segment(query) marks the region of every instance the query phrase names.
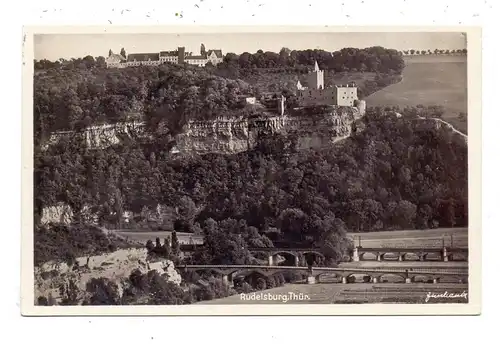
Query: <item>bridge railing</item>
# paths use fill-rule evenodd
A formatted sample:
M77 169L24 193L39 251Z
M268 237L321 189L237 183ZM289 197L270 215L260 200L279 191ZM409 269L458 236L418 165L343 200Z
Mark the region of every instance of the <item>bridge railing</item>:
M197 269L195 270L204 269L271 269L294 270L300 270L323 271L326 273L330 272L335 273L342 273L349 272L359 274L381 273L390 274L429 275L457 275L459 276L468 275L468 270L444 269L436 270L409 268L395 268L391 269L385 268L360 268L358 267L354 268L348 267L343 268L319 267L312 267L278 266L254 265L187 265L183 266L178 266L178 269Z

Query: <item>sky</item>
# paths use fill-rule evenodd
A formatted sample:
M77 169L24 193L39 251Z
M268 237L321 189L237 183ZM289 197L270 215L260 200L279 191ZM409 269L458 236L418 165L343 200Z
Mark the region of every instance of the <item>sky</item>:
M34 55L37 60L45 59L52 60L78 58L90 55L95 57L102 56L107 57L109 49L118 54L123 46L128 54L135 53L155 53L162 51L173 50L180 46L186 47L186 51L198 53L202 42L207 49L222 49L223 53L233 52L239 54L246 51L253 53L258 50L278 52L283 46L292 50L317 49L333 51L348 47L363 48L373 46L380 46L399 50L416 49L420 50L435 49L461 49L466 48L466 41L465 36L458 32L388 32L370 33L356 32L317 32L309 33L213 33L201 34L189 33L177 34L173 33L139 34L39 34L34 37Z

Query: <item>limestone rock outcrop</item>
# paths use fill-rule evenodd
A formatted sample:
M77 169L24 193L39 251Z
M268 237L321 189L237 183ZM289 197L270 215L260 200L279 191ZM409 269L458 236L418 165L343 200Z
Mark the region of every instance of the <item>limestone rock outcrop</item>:
M244 119L240 117L236 118L222 118L212 121L198 121L188 122L183 132L176 137L176 153L182 155L214 153L231 154L242 152L253 148L257 145L258 141L274 134L290 135L297 139L297 149L322 148L351 135L352 123L364 115L364 106L360 107L338 107L331 112L312 115L302 115L298 114Z
M266 114L251 118L237 117L222 117L209 121L194 120L187 123L184 127L182 132L175 137L176 146L170 151L176 154L183 155L213 153L233 154L249 150L255 147L259 140L270 134L291 134L298 138L298 149L320 148L335 142L350 135L352 123L364 115L366 107L365 101L359 101L355 107L349 107L331 106L328 112L313 114L292 110L290 115L274 115ZM152 138L145 128L144 122L138 121L125 123L101 125L88 128L81 132L54 132L48 142L43 146L44 150L66 136L72 139L82 139L89 149L98 149L122 143L128 139L133 140L139 138Z
M114 252L86 257L80 257L76 259L75 263L71 266L64 262L48 262L34 269L35 289L35 303L40 296L54 299L56 303L59 303L63 297L60 291L72 283L76 285L80 301L84 299L87 283L93 278L107 278L117 284L121 296L128 278L132 272L137 269L146 274L149 270L155 270L169 281L179 285L182 279L180 274L177 271L172 261L164 259L160 260L149 260L146 248L130 248L128 249L121 249Z

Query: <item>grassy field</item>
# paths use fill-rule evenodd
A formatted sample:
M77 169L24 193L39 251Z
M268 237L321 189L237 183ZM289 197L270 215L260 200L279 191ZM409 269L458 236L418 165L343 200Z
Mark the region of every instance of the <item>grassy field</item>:
M428 298L427 294L442 294L446 292L456 294L468 292L468 284L422 284L418 283L410 284L369 284L365 283L355 284L321 284L288 284L282 287L261 291L254 294L267 294L268 299L243 299L239 294L228 297L198 303L203 305L214 304L222 305L229 304L278 304L282 303L289 304L336 304L371 303L407 303L411 304L426 303L463 303L468 301L464 298ZM290 293L296 295L294 299L290 297Z
M166 238L171 236L171 231L142 231L120 230L113 231L125 239L146 244L145 243L149 240L154 241L158 238L160 238L161 242ZM180 244L189 244L192 237L193 242L197 244L203 243L202 237L196 236L190 233L176 232Z
M403 80L374 93L365 99L368 106L384 105L414 106L418 104L427 105L442 105L445 109L443 119L449 122L462 132L467 133L467 120L458 118L459 112L467 113L467 59L463 56L450 57L442 56L405 57L406 67L403 72Z

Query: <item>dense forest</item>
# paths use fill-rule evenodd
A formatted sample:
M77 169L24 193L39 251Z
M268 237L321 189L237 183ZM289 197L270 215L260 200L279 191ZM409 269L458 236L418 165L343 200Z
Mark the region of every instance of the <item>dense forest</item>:
M467 146L460 138L445 129L434 129L427 121L413 120L414 109L404 110L402 119L395 118L392 113L378 108L371 108L363 120L356 123L356 133L341 143L321 151L294 151L293 145L285 149L285 136L262 140L255 150L235 155L206 155L185 159L172 160L158 145L156 151L137 145L117 146L102 150L85 151L63 143L35 156L35 207L38 212L41 207L63 201L78 211L89 205L99 217L101 223L118 223L116 215L122 215L124 210L139 212L146 206L153 208L159 204L175 207L179 210L180 227L184 230L204 229L205 235L218 233L210 220L221 222L228 219L245 221L245 227L254 227L260 234L271 227L279 228L285 241L322 243L321 237L330 230L372 231L377 230L467 226ZM217 228L236 229L234 222L227 221ZM245 228L247 234L256 232ZM234 235L242 234L233 230Z
M216 67L210 65L204 68L187 65L164 64L158 67L132 67L120 69L106 69L103 57L95 58L88 56L84 58L51 62L47 60L35 61L34 92L35 141L56 130L75 130L102 123L114 123L137 119L149 121L152 131L160 125L175 134L189 119L212 119L218 116L244 114L244 96L260 96L268 91L281 92L288 96L293 95L296 83L313 67L315 59L326 73L327 84L333 84L334 73L371 73L369 80L360 79L360 95L367 94L397 81L404 66L403 58L397 51L380 47L363 49L346 48L334 53L318 50L291 51L284 48L278 53L260 51L256 53L226 54L223 62Z
M62 140L45 151L36 148L34 165L35 213L37 218L44 207L62 202L70 205L78 217L80 211L87 209L98 216L100 224L119 225L124 211L140 212L145 209L163 205L176 211L175 225L178 230L203 233L206 243L204 251L195 255L198 260L208 262L241 263L250 261L245 246L268 246L272 241L307 243L324 247L331 260L337 261L349 247L344 232L461 226L467 226L467 146L448 131L428 126L428 122L415 120L418 109L404 109L402 118L396 118L390 109L370 108L362 121L355 122L354 136L324 150L297 151L288 137L278 135L262 140L254 150L234 155L211 154L176 160L167 153L164 140L158 139L145 145L138 141L99 150L89 150L70 140ZM372 71L378 80L400 74L404 66L401 54L393 50L374 47L363 50L348 48L332 53L318 50L245 53L238 56L229 53L218 67L199 68L167 64L157 67L105 69L102 59L87 58L55 62L36 61L34 111L36 140L55 129L78 129L99 123L143 119L153 132L161 127L174 136L189 119L209 119L218 115L233 115L247 112L241 96L260 95L260 88L244 80L256 72L305 70L317 60L324 70L355 72ZM76 233L87 235L70 247L75 256L87 241L96 239L102 250L112 246L95 231L73 229L55 230L45 228L36 230L35 237L42 252L41 260L51 255L63 258L66 251L57 251L56 233L70 237ZM264 235L271 227L280 230L280 238L271 240Z

